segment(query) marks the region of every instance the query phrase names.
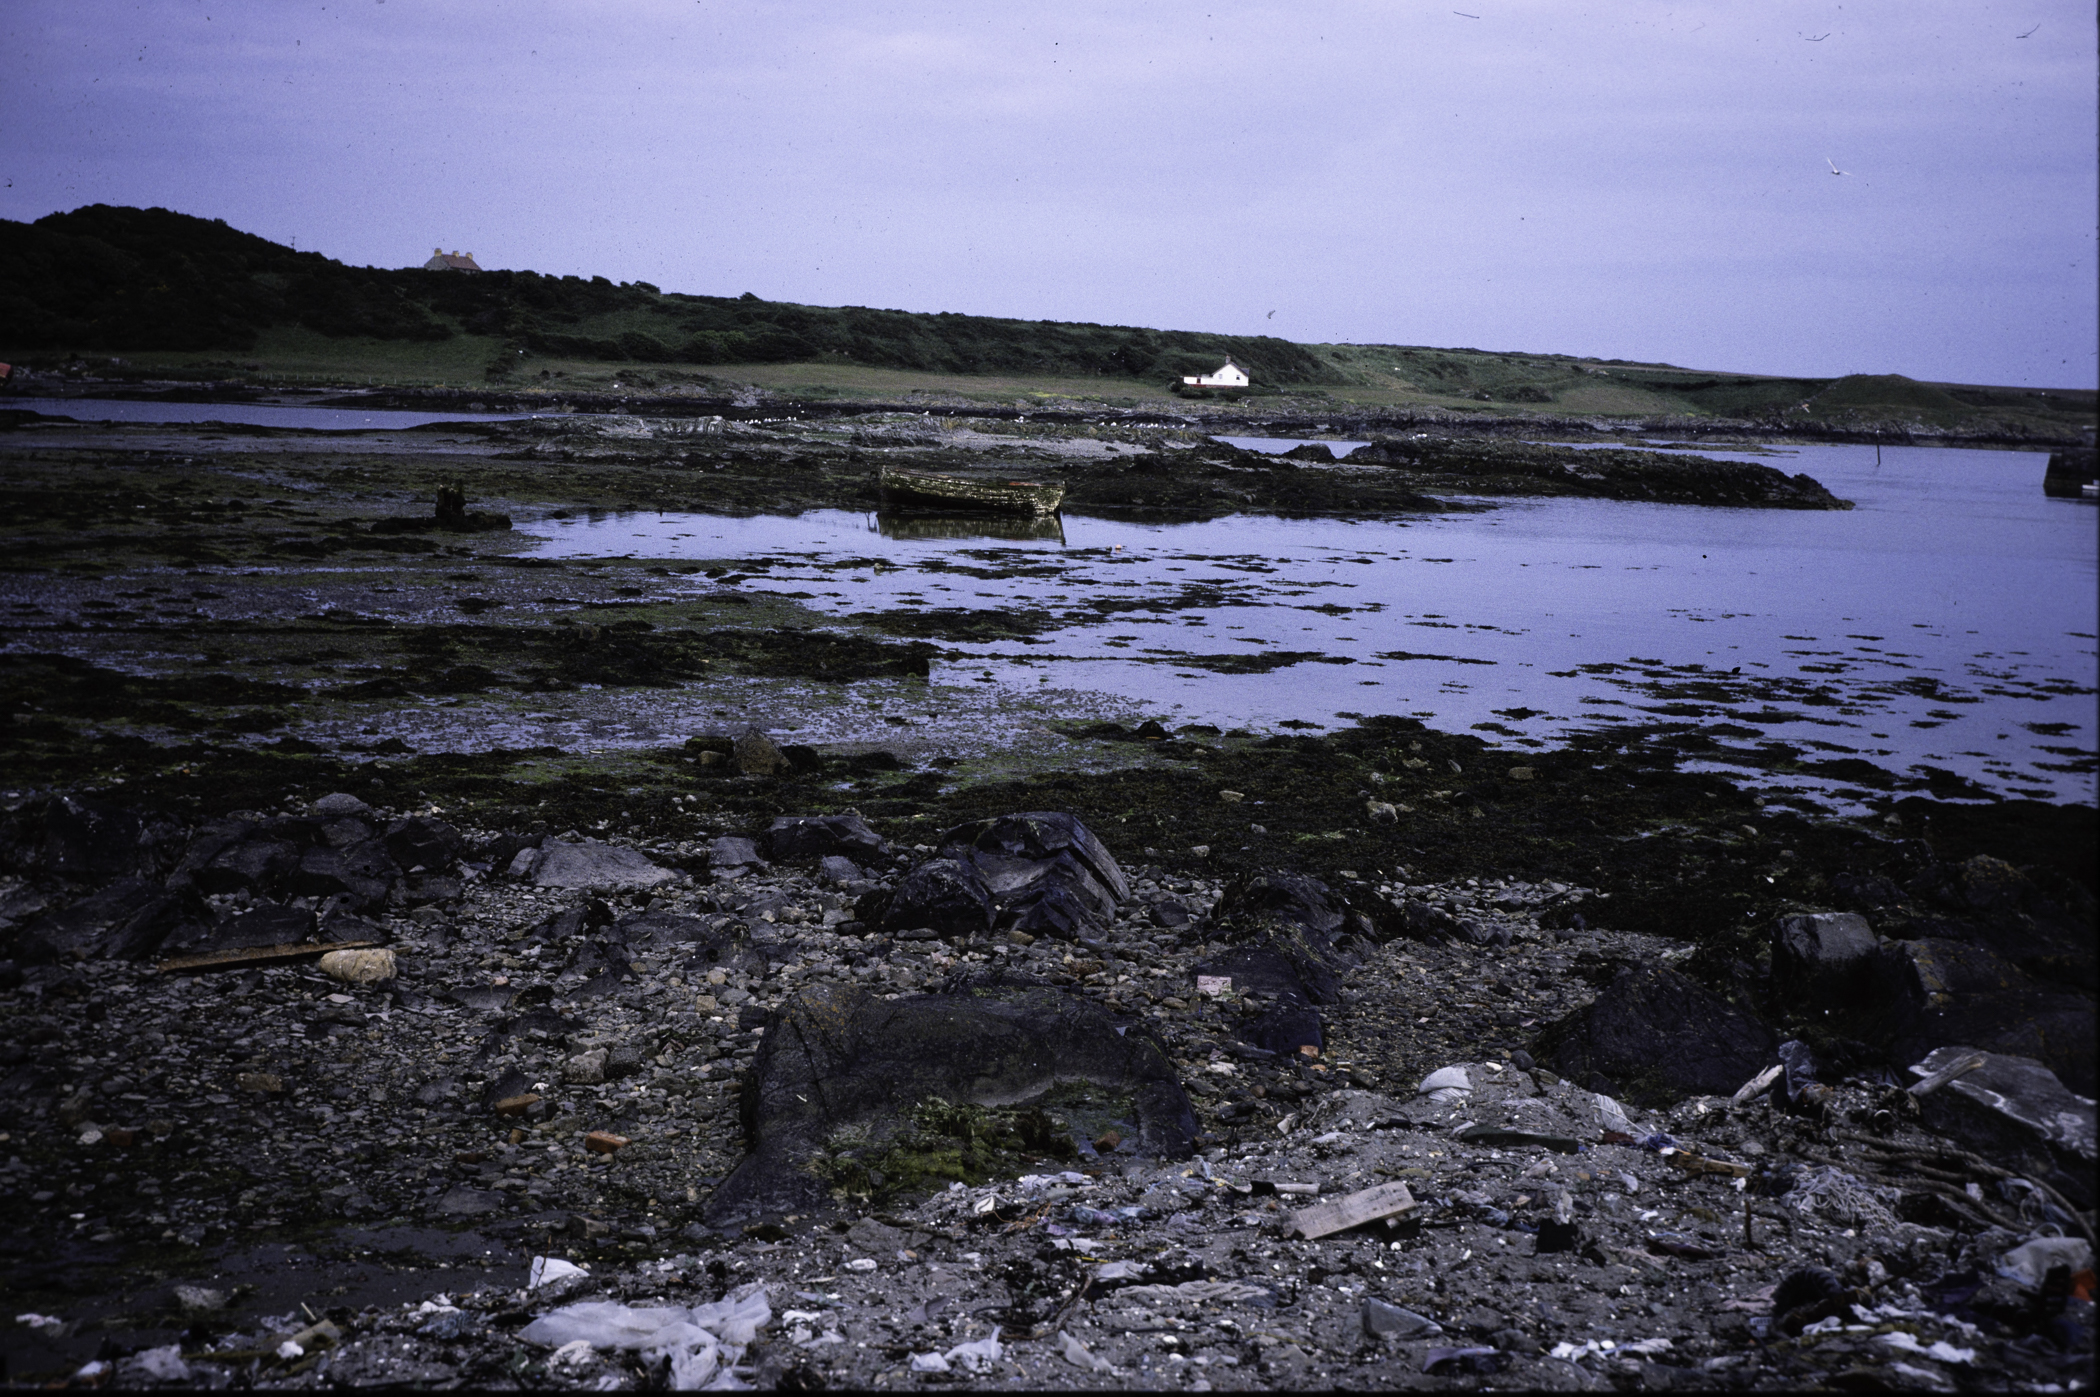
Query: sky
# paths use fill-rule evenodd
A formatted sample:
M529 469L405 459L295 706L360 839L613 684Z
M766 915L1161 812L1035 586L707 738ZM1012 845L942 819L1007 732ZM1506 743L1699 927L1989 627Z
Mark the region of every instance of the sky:
M645 281L670 291L1357 342L1577 354L1770 374L1900 373L1926 380L2052 387L2100 385L2096 17L2090 0L1880 0L1589 4L1580 0L1045 6L670 0L327 0L8 0L0 15L0 217L27 220L92 203L171 207L359 265L414 266L440 245L494 266Z

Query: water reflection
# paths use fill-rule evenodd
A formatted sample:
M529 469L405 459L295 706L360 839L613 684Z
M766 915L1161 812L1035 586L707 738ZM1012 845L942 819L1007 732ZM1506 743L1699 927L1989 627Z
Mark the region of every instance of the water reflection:
M685 514L553 520L541 556L735 560L738 591L783 593L840 620L898 613L951 647L935 671L994 692L1071 690L1133 702L1164 718L1234 727L1398 711L1518 746L1541 746L1580 732L1670 727L1678 744L1711 737L1700 761L1733 760L1729 747L1792 750L1802 770L1782 779L1827 789L1851 777L1815 775L1814 764L1863 761L1893 772L1946 771L2002 794L2091 801L2095 790L2095 542L2089 509L2033 490L2044 459L2017 453L1889 447L1817 446L1791 453L1783 468L1810 474L1859 507L1829 512L1715 509L1596 500L1503 500L1490 512L1387 522L1238 516L1166 526L1072 515L1066 542L1019 518L870 515L839 510L737 519Z
M936 514L883 511L874 516L874 530L886 538L905 540L931 540L984 538L1011 541L1053 541L1063 545L1065 536L1062 516L1012 516L985 514Z

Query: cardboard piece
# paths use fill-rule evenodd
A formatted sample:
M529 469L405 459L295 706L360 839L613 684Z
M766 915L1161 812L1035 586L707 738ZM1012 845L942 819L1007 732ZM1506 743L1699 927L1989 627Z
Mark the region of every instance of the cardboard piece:
M1336 1201L1301 1210L1293 1215L1293 1227L1299 1237L1311 1240L1410 1211L1417 1206L1405 1182L1391 1181L1344 1197Z

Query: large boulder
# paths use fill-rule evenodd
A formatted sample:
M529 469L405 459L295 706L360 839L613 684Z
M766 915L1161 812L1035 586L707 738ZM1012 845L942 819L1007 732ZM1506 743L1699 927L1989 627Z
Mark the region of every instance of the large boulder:
M2096 1101L2072 1092L2043 1064L2029 1057L1983 1052L1982 1063L1920 1099L1926 1124L1993 1158L2033 1154L2042 1146L2061 1171L2075 1180L2082 1177L2083 1206L2090 1206L2092 1174L2096 1160ZM1921 1079L1979 1053L1969 1046L1953 1045L1937 1049L1908 1070Z
M940 935L974 936L995 927L1069 940L1085 939L1106 926L1131 890L1118 864L1096 837L1074 816L1060 812L1030 812L974 821L945 832L935 856L905 876L882 909L881 927L895 934L928 927Z
M299 867L301 850L289 841L258 834L228 843L192 874L196 889L208 894L226 894L241 892L270 896L280 893L289 878Z
M2100 912L2089 889L2060 877L2047 890L2025 871L1999 859L1980 854L1958 863L1944 863L1925 857L1918 860L1901 888L1888 878L1840 876L1838 892L1871 915L1878 931L1888 939L1961 941L1982 948L2038 980L2093 991L2100 988Z
M286 890L293 895L346 896L361 907L385 903L393 885L401 878L401 871L384 840L367 838L341 849L320 843L301 852L297 868L286 877Z
M1290 964L1309 1000L1328 1005L1339 1000L1341 977L1360 963L1357 956L1339 947L1338 940L1352 930L1364 930L1367 924L1353 923L1348 904L1317 879L1289 872L1265 871L1246 874L1226 886L1210 917L1210 937L1236 947L1266 949Z
M1623 967L1595 1000L1545 1030L1532 1055L1583 1086L1646 1105L1664 1105L1693 1094L1729 1094L1773 1062L1778 1037L1760 1020L1667 967L1643 965Z
M1885 943L1877 957L1869 1012L1855 1020L1862 1037L1886 1047L1897 1062L1917 1061L1938 1047L1961 1044L2005 1055L2039 1060L2076 1092L2095 1090L2095 1011L2092 997L2078 989L2032 978L1986 947L1967 940L1928 938Z
M227 914L211 924L187 926L164 941L159 949L172 956L301 944L315 940L316 918L313 912L294 907L266 904Z
M1855 1010L1872 990L1879 940L1866 918L1855 913L1815 913L1783 917L1775 928L1771 951L1773 988L1785 1013L1798 1016Z
M967 939L990 931L996 914L995 904L983 878L967 858L935 857L910 870L888 897L882 920L883 929L895 934L925 929L937 934Z
M419 869L434 872L451 867L468 851L468 841L454 827L433 817L413 816L390 822L384 839L387 851L400 869L412 871Z
M824 1149L848 1138L874 1148L906 1127L911 1113L931 1101L952 1107L1019 1108L1040 1102L1061 1087L1080 1085L1128 1098L1139 1152L1178 1159L1191 1153L1197 1124L1172 1062L1159 1047L1136 1031L1122 1032L1101 1010L1081 999L1045 988L980 987L966 993L880 998L858 988L824 984L796 994L769 1025L744 1083L741 1112L751 1151L706 1205L709 1224L725 1226L788 1213L823 1213L833 1206L829 1185L812 1167Z

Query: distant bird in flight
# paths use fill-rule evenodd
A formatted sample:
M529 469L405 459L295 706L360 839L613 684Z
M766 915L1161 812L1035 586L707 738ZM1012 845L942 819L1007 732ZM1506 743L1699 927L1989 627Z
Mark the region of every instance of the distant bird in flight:
M2015 37L2023 40L2035 32L2042 26L2039 22L2034 28Z
M1462 17L1470 18L1478 20L1480 16L1463 12L1454 11L1453 13Z
M1835 176L1841 176L1850 173L1838 169L1830 159L1826 156L1826 163L1830 165L1831 173Z
M1275 312L1273 309L1267 313L1267 318L1273 318Z
M1826 31L1825 35L1809 38L1806 36L1802 36L1806 42L1822 42L1830 36Z

